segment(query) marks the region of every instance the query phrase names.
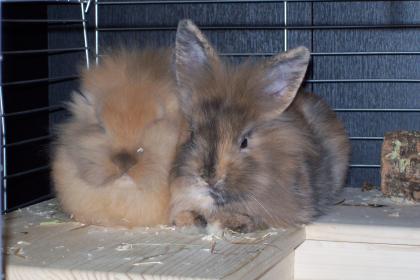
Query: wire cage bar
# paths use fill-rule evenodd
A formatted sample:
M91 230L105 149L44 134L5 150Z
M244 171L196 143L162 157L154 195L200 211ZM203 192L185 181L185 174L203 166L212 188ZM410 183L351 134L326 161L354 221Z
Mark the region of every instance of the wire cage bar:
M4 88L17 87L30 87L39 84L49 84L60 83L78 79L78 75L68 75L64 76L50 76L43 78L25 80L1 81L0 92L0 107L1 129L2 135L1 139L2 155L1 159L2 169L2 184L1 188L2 198L2 213L27 205L29 203L25 203L16 207L9 207L8 202L8 180L25 176L50 169L49 164L12 173L8 171L7 161L8 149L52 139L53 135L51 133L43 136L29 138L13 142L7 143L7 133L11 133L6 127L8 119L47 112L50 113L66 109L63 105L51 105L43 107L38 107L30 109L11 112L4 107ZM56 5L65 9L69 5L80 5L80 18L41 19L23 18L16 19L4 18L0 19L2 24L13 24L18 25L37 24L60 25L66 26L70 25L75 26L80 26L83 45L79 47L68 47L36 49L2 50L2 63L5 58L18 56L33 57L39 55L52 55L70 53L83 53L85 58L85 66L89 68L89 48L88 39L87 20L85 16L85 10L87 5L90 1L72 0L56 1L50 0L44 1L40 0L34 1L20 1L6 0L2 3L8 3L12 4L17 3L40 3L50 5ZM52 193L29 202L34 203L52 197Z

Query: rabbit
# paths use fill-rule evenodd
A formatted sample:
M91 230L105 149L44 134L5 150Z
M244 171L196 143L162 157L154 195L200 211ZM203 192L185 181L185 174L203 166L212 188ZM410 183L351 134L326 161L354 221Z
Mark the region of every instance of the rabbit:
M223 62L200 30L189 20L181 20L177 29L174 67L180 103L191 130L189 138L179 149L171 176L171 222L178 226L206 226L215 230L227 228L235 231L248 232L273 227L293 227L308 223L327 209L334 201L344 185L348 166L350 146L345 129L334 113L320 97L300 90L310 58L310 52L304 47L298 47L261 61L249 61L235 66Z
M150 226L169 223L170 192L168 180L171 166L180 137L183 119L175 92L176 87L171 67L171 51L166 49L159 50L143 49L145 50L123 49L109 52L100 65L81 73L81 94L74 93L68 107L71 114L69 121L61 125L57 131L57 137L52 158L52 177L58 199L63 209L78 221L87 224L122 227Z

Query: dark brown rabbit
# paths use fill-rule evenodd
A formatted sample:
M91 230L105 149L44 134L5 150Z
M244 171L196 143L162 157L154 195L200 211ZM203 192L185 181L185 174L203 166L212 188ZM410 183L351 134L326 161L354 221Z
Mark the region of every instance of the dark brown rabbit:
M310 57L309 51L303 46L258 62L247 62L238 66L233 66L223 62L198 28L190 20L184 20L179 23L176 39L175 67L181 107L190 122L191 136L178 153L172 176L171 220L179 226L206 223L241 231L250 231L269 226L290 226L309 222L331 204L344 184L349 158L349 143L343 126L323 100L313 94L298 92L305 74Z

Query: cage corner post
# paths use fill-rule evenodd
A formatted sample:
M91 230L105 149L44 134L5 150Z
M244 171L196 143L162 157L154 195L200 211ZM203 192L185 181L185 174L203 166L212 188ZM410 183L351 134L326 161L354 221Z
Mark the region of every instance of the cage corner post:
M2 147L0 150L0 190L1 194L0 203L1 213L4 213L5 208L4 207L5 200L4 195L3 172L4 168L3 153L3 118L2 85L2 64L3 60L2 53L2 23L0 20L0 112L1 116L0 127L0 137L2 143ZM4 277L3 269L3 265L0 265L0 278L3 279ZM0 222L0 231L3 232L3 220L1 217ZM4 264L3 263L3 254L0 254L0 264ZM0 2L0 18L2 18L2 6ZM0 247L3 248L3 237L0 240Z
M2 32L3 28L2 21L0 21L0 80L0 137L1 141L0 158L0 183L1 199L0 203L1 211L3 214L7 208L7 200L6 183L4 179L6 170L5 151L6 153L5 146L5 130L3 98L3 51L2 46L3 38L3 34ZM0 2L0 16L2 19L2 5Z

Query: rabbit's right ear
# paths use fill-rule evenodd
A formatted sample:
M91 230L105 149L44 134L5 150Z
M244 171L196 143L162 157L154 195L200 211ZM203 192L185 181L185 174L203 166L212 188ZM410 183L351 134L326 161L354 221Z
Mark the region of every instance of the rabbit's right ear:
M181 20L178 25L176 36L175 57L175 69L177 85L182 108L185 113L189 114L192 104L193 94L196 82L201 78L211 72L214 65L218 63L219 59L217 54L204 35L194 23L190 20Z

